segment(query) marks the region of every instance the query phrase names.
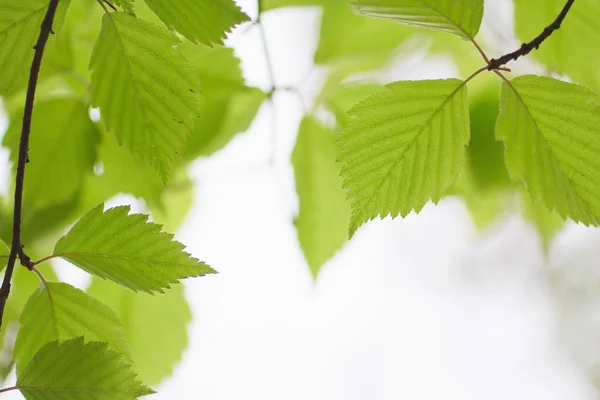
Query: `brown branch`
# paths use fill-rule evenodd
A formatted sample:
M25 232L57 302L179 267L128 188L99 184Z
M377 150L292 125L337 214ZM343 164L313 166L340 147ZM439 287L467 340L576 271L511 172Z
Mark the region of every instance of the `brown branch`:
M40 34L34 47L35 51L30 71L19 149L14 200L14 211L12 245L0 292L0 330L7 300L10 293L12 277L17 257L19 257L21 264L31 269L31 259L25 254L21 241L21 225L23 194L26 162L29 162L28 154L29 142L35 95L40 70L45 47L49 37L53 32L52 27L58 5L59 0L50 0L49 5L40 29Z
M541 34L529 43L525 43L517 50L511 53L505 55L497 59L492 59L489 63L487 68L489 71L502 69L502 66L508 63L528 54L535 49L539 49L540 45L556 31L560 28L565 18L573 5L575 0L568 0L562 11L557 18L552 24L545 28Z

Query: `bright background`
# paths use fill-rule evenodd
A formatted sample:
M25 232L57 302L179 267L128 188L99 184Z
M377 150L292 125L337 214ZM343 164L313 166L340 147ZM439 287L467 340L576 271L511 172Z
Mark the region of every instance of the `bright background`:
M213 265L221 274L187 281L186 292L195 314L190 328L190 347L171 378L166 380L151 399L370 400L414 399L507 400L583 400L597 398L594 380L600 357L597 342L600 332L600 268L600 232L569 224L544 255L535 230L516 216L509 216L483 233L476 231L462 202L451 198L405 219L377 221L367 224L323 270L315 283L301 253L292 222L298 208L290 159L298 124L303 116L303 105L295 93L277 92L273 108L265 104L253 126L213 157L196 161L191 172L195 182L195 205L176 237L189 246L189 252ZM319 10L309 8L272 11L262 16L278 86L301 87L303 103L310 104L325 74L311 63L319 30ZM258 28L244 26L229 39L241 61L249 84L268 89L270 85ZM396 79L416 79L457 76L456 70L448 60L417 52L378 76L384 83ZM504 33L512 15L511 1L493 0L487 2L483 34L492 37L501 26ZM81 283L84 277L63 266L59 272L66 279ZM255 0L238 1L251 18L256 16ZM110 205L132 203L138 211L143 204L129 197L118 197ZM269 164L274 128L277 134L274 165ZM0 186L7 191L8 170L1 171ZM6 152L1 151L0 165L8 165ZM20 398L18 392L3 395L3 399Z

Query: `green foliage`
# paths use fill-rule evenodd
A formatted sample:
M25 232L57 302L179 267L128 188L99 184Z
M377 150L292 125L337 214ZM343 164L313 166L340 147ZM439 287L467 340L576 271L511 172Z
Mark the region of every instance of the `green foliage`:
M62 343L56 342L48 343L40 349L32 360L17 377L17 387L27 400L91 399L102 400L128 400L155 393L137 380L135 375L117 352L108 349L107 344L100 342L84 343L83 338L77 338Z
M250 20L247 16L241 12L232 0L144 0L153 12L168 26L176 30L194 43L200 42L207 45L220 44L225 37L223 33L229 31L234 25Z
M300 125L296 146L292 154L292 163L294 167L297 191L300 205L299 214L295 222L300 244L305 255L311 271L316 278L323 264L333 256L343 245L346 241L347 235L347 228L350 218L350 207L341 188L340 165L335 163L338 148L334 133L324 128L317 122L310 118L306 118Z
M172 235L161 231L161 226L147 221L148 216L140 214L128 214L130 210L129 206L116 207L103 211L103 203L85 214L67 234L59 240L55 247L53 256L62 258L90 273L104 279L109 279L127 288L152 293L157 291L162 293L164 289L184 278L202 276L216 272L211 268L183 251L184 246L174 240Z
M115 5L120 7L125 11L131 14L135 14L134 0L115 0Z
M532 52L532 57L542 62L549 71L554 71L564 74L568 74L571 78L588 86L596 92L600 91L600 73L597 66L600 62L600 54L592 44L600 42L600 23L596 17L600 14L600 2L593 0L578 0L563 23L559 31L543 44L538 51ZM565 4L565 0L516 0L515 5L515 23L518 36L524 41L529 41L539 34L558 14Z
M29 150L29 158L36 161L28 167L28 184L24 193L26 204L36 209L40 209L61 203L70 199L81 187L86 174L92 169L96 161L96 148L100 137L94 124L90 119L87 107L80 100L65 98L47 101L36 105L36 112L32 121L31 144ZM12 120L13 121L4 138L3 145L11 150L11 161L16 165L23 113Z
M8 258L10 251L10 250L6 244L0 238L0 262L4 262Z
M583 87L549 78L528 75L504 83L501 96L501 107L496 136L505 142L507 167L513 180L522 179L532 198L541 201L551 210L555 210L564 218L569 217L575 221L597 226L600 215L600 204L598 200L600 193L600 162L596 154L600 151L600 138L597 134L597 128L600 124L600 107L598 95Z
M128 343L134 360L133 369L142 381L148 384L158 384L161 379L171 374L175 364L179 362L188 343L187 326L191 320L191 310L185 299L183 285L175 285L161 296L153 296L145 294L138 294L107 281L95 279L87 292L102 301L113 309L123 323L122 330Z
M355 117L339 139L341 145L340 156L344 181L353 210L350 225L351 236L361 224L379 216L405 216L413 210L419 212L430 198L436 203L456 179L464 162L465 147L469 139L469 118L466 86L459 79L411 82L398 82L388 85L386 90L372 96L356 105L350 112Z
M198 94L201 90L200 83L190 64L180 52L172 47L179 43L177 37L164 29L125 13L104 14L101 33L94 48L90 64L92 71L92 89L94 106L99 107L107 130L111 132L132 151L153 166L163 181L167 180L176 154L192 131L195 118L199 116L200 106Z
M0 94L5 94L16 90L26 76L29 69L22 67L31 65L34 53L32 49L36 42L39 34L39 29L49 3L45 0L0 0L1 17L0 22L0 77ZM62 25L71 0L62 0L59 5L55 19L54 29L57 33Z
M123 356L128 362L132 361L128 345L121 329L121 324L115 312L101 302L78 289L64 283L48 283L33 293L22 312L20 320L21 326L15 345L14 356L20 370L28 363L43 345L50 342L57 341L61 342L79 337L84 337L86 341L98 341L107 342L109 346Z
M388 19L412 26L433 29L457 35L467 40L474 38L478 32L482 21L484 4L484 0L469 0L457 2L456 0L351 0L351 3L357 12L369 16Z

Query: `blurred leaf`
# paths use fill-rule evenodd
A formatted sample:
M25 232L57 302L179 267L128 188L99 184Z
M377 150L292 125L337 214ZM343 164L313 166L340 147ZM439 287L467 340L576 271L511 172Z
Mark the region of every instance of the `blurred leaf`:
M41 347L47 343L58 340L60 342L82 336L87 341L105 341L128 362L132 361L130 350L121 329L121 323L114 311L104 304L78 289L65 283L55 283L49 282L34 293L27 303L20 318L21 326L15 345L15 351L14 356L17 362L18 371L22 369L33 357Z
M0 96L12 91L18 87L29 72L34 53L33 48L40 34L40 27L48 8L48 0L0 0L0 10L2 10L2 18L0 18ZM58 5L53 25L53 30L59 33L71 0L63 0Z
M91 172L96 160L96 147L99 140L99 136L94 124L90 119L87 107L78 100L64 98L37 104L33 115L29 153L30 162L27 167L27 183L24 193L24 200L27 205L36 209L41 209L62 203L74 197L82 185L85 175ZM14 116L2 144L11 150L11 160L16 166L23 115Z
M314 58L316 64L338 64L342 63L351 64L351 68L355 70L371 69L381 66L393 56L393 51L405 40L413 34L412 30L389 21L374 19L354 14L350 9L347 0L329 0L324 7L318 46Z
M116 6L120 7L125 11L131 14L135 14L134 1L135 0L114 0Z
M27 400L48 400L77 399L112 400L128 400L155 393L136 379L136 375L130 371L130 366L124 362L120 354L109 349L106 343L96 342L84 343L83 337L61 343L57 342L50 342L41 348L30 363L17 376L16 386Z
M185 299L183 285L175 285L161 296L152 296L142 293L134 293L110 282L94 278L88 293L104 302L114 310L124 324L123 330L135 361L134 370L145 383L152 384L157 384L165 377L171 374L175 365L179 362L188 344L187 327L192 317L191 311Z
M345 127L350 123L351 119L349 112L352 107L361 101L385 89L384 85L376 84L341 84L336 81L331 83L327 83L322 91L322 100L325 106L334 113L337 122L341 127Z
M6 263L9 255L10 251L9 247L6 245L2 239L0 239L0 262L2 263ZM1 267L3 268L6 266L4 265Z
M196 43L200 42L209 46L213 44L221 44L226 37L225 33L230 32L233 27L250 19L239 9L233 0L144 0L147 4L169 28L176 30L192 42Z
M172 46L179 44L179 39L166 30L126 13L120 12L104 14L101 33L95 45L90 63L92 70L92 87L94 106L100 107L103 121L108 131L113 132L118 139L155 169L163 181L167 181L176 154L192 131L194 119L201 113L198 94L201 90L200 83L190 64L180 52Z
M483 16L484 0L468 0L464 1L448 0L351 0L352 5L356 12L373 17L389 19L413 27L422 27L454 34L468 40L474 38L479 31Z
M192 207L194 198L194 185L192 181L184 172L170 181L163 194L160 206L150 206L152 219L161 225L166 232L175 232L185 220Z
M299 199L299 214L295 222L299 241L314 278L316 278L322 266L343 246L347 239L347 231L351 213L350 205L342 188L342 180L340 176L340 165L335 162L339 149L335 139L334 133L324 128L313 119L307 117L302 122L299 129L296 145L292 154L292 163L294 168L296 183L296 187Z
M245 85L240 65L240 61L235 55L233 49L220 46L216 46L212 48L201 46L195 46L189 43L184 43L179 48L191 64L196 72L202 84L204 95L217 94L226 95L233 91L237 91L243 89Z
M600 42L600 20L596 17L600 16L600 3L596 0L578 0L573 6L558 31L554 33L550 39L545 41L539 49L531 53L533 57L545 64L550 70L569 75L573 79L589 86L597 92L600 92L600 71L597 67L600 63L600 52L596 51L594 44ZM515 21L517 33L522 40L527 42L538 36L544 29L554 21L565 5L565 0L515 0Z
M597 156L600 151L600 138L597 133L597 128L600 124L600 107L598 95L585 88L577 85L539 76L526 75L503 84L501 98L501 108L496 131L497 138L505 141L507 166L513 180L522 180L534 201L541 201L550 210L555 210L564 218L569 218L587 225L597 225L600 214L600 160Z
M465 147L469 140L469 118L466 86L462 81L455 79L444 80L396 82L387 86L386 90L373 95L355 106L349 113L355 117L340 137L341 150L339 158L342 164L342 174L352 208L350 231L351 235L364 223L379 216L405 216L413 210L419 212L430 199L437 202L457 178L464 162Z
M59 240L54 251L54 256L63 258L89 273L105 279L109 279L134 291L141 290L149 293L162 292L181 279L215 273L213 269L183 251L184 246L173 240L173 235L161 231L161 226L147 221L148 216L140 214L129 214L130 206L120 206L103 211L103 203L90 211L79 220L68 233Z
M470 93L475 93L470 100L471 132L471 138L467 152L467 158L475 185L483 190L510 186L511 184L504 158L504 145L495 139L495 130L499 106L499 86L495 78L492 82L488 83L477 93L470 86Z
M560 230L565 226L565 221L555 212L549 212L547 208L538 202L533 202L526 194L522 196L522 213L525 218L535 226L540 236L544 250L547 252L552 241Z

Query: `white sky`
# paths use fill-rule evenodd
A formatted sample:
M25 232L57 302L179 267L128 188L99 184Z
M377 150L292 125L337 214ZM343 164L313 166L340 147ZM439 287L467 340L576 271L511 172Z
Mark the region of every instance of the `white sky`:
M219 275L188 281L185 286L196 318L190 328L190 348L174 373L151 399L370 400L416 399L421 400L532 400L585 400L597 397L587 371L599 361L597 341L599 330L597 291L600 232L569 226L552 246L549 257L545 259L533 230L517 218L510 218L483 235L477 234L462 203L452 198L403 220L375 221L362 228L344 250L326 266L316 285L312 281L298 245L292 222L297 206L289 158L303 110L295 95L282 92L275 97L278 131L276 166L267 167L272 119L269 107L264 107L250 131L236 138L223 152L193 165L196 199L192 214L177 236L193 254L219 269ZM297 86L310 70L318 24L318 12L308 10L268 13L264 19L279 86ZM267 79L257 29L253 28L231 39L250 83L266 87ZM494 9L501 1L489 2L488 21L500 15ZM255 12L254 0L239 1L251 15ZM426 75L432 72L430 63L418 70ZM588 293L574 300L574 288ZM308 82L319 82L317 71Z

